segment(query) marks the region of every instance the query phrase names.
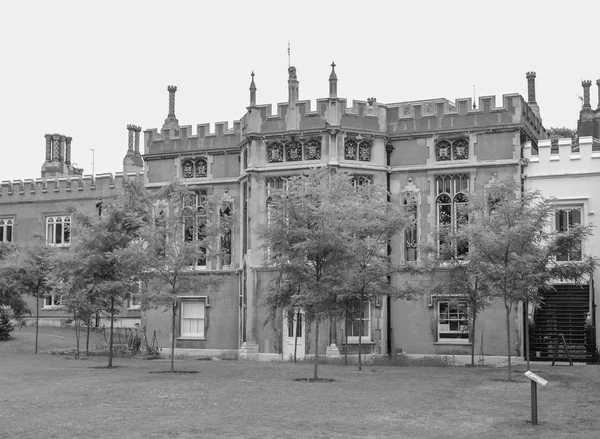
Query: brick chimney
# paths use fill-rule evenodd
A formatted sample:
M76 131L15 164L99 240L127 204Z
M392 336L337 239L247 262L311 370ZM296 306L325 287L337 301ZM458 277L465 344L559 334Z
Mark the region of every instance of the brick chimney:
M169 108L168 115L163 125L162 130L173 128L179 131L179 126L178 121L175 115L175 94L177 90L176 86L171 85L167 87L169 94Z
M540 113L539 106L536 101L535 80L536 76L536 72L531 71L526 73L526 75L528 86L528 104L537 117L541 119Z

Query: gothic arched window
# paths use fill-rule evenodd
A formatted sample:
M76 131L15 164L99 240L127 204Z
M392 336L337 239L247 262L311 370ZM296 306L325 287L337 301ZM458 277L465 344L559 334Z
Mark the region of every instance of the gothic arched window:
M363 140L359 143L358 158L361 161L370 161L371 157L371 142L370 142L366 140Z
M358 149L358 142L353 139L349 139L345 141L344 150L344 159L349 160L355 160L357 159Z
M456 243L452 243L451 236L456 231L469 220L465 210L468 202L469 180L469 174L454 174L452 175L443 175L437 176L435 181L436 189L436 217L439 236L437 245L446 247L451 246L453 252L458 256L464 256L468 251L468 243L464 242Z
M206 159L202 158L200 159L187 159L182 162L182 175L184 179L199 178L207 177L207 163Z
M410 222L404 230L404 260L409 261L417 261L418 229L418 203L417 198L418 194L415 192L404 192L402 204L405 210L410 216Z
M183 215L184 229L184 241L188 243L197 243L203 254L197 260L195 265L202 267L206 267L206 254L207 250L205 241L206 235L206 202L207 196L206 191L202 190L186 196Z
M469 141L465 136L453 139L445 139L439 140L435 143L436 159L438 161L461 160L468 159Z

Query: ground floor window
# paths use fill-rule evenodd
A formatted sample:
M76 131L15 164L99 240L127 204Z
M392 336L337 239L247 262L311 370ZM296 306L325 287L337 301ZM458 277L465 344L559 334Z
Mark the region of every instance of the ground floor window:
M3 218L5 219L0 219L0 242L12 242L13 238L12 239L13 233L13 220L11 219L7 219Z
M371 335L371 307L370 303L366 303L362 310L361 316L357 318L348 324L348 343L358 343L360 337L361 342L370 342L371 340L370 333ZM362 320L362 333L360 326Z
M204 298L198 299L196 298L192 299L184 298L181 302L181 337L194 338L205 338L206 308L206 303Z
M48 296L44 298L43 308L49 308L60 305L60 298L59 298L55 296Z
M467 341L469 338L468 323L467 302L455 300L441 300L437 302L438 314L438 322L437 326L438 332L438 342L454 342Z

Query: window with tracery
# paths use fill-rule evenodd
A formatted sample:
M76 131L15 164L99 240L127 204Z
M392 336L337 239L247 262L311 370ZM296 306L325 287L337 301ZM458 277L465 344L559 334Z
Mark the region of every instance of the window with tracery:
M461 160L468 159L469 141L467 138L462 137L454 139L445 139L439 140L435 143L436 159L438 161Z
M366 140L347 139L344 144L344 159L349 160L370 161L371 157L371 149L372 145L370 141Z
M304 142L305 159L309 160L316 160L321 159L321 141L317 139L310 139Z
M404 261L417 261L418 229L418 192L405 192L402 196L402 203L403 207L410 216L410 221L404 231Z
M70 216L51 216L46 218L46 241L47 245L58 246L70 246L71 219Z
M184 179L199 178L207 177L207 163L206 159L200 158L202 159L187 159L182 162L182 175Z
M452 245L453 251L458 257L465 256L468 252L468 242L452 243L449 237L452 233L456 232L460 227L468 221L468 216L465 210L468 204L469 178L468 174L437 175L435 182L436 188L436 201L437 223L439 234L438 243L440 247Z
M220 241L222 256L222 262L224 266L229 266L231 263L231 229L227 228L221 236ZM232 212L231 205L227 203L221 206L219 214L221 219L226 220L231 216Z
M373 178L371 175L363 175L357 174L351 176L351 182L353 186L354 187L361 186L365 186L371 184L372 184Z
M207 197L206 191L202 190L186 195L183 215L184 227L184 241L190 243L197 243L202 254L194 264L199 267L206 267L206 254L207 250L206 243L206 214L205 205Z

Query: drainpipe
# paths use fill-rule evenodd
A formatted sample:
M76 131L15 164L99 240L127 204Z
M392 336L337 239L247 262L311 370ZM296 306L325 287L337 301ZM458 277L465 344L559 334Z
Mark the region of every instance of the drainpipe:
M391 156L395 146L388 140L386 143L386 153L387 159L386 163L387 169L386 179L387 197L387 201L391 203ZM390 358L392 355L392 339L391 304L391 299L388 295L386 301L387 341L387 354ZM388 258L391 257L391 237L388 237L387 252ZM391 283L391 276L387 275L387 279L388 283Z

